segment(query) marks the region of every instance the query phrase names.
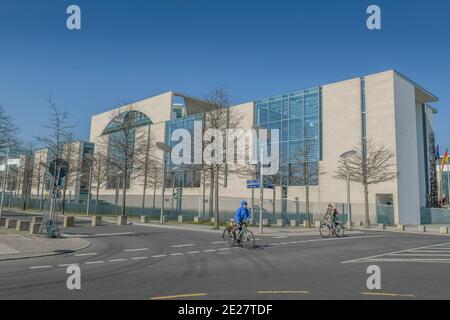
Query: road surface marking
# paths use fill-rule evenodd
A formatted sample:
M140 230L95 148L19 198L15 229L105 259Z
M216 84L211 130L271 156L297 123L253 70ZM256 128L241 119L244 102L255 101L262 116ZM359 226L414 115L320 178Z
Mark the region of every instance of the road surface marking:
M82 254L75 254L76 257L91 256L98 255L98 253L86 253Z
M79 266L79 264L78 263L74 263L72 264L61 264L57 266L62 267L66 267L75 266Z
M374 259L369 259L361 261L356 261L359 262L365 263L370 262L410 262L421 263L419 262L428 263L450 263L450 259L414 259L386 258L372 258Z
M102 264L106 262L102 261L94 261L92 262L85 262L86 265L98 264Z
M210 249L208 250L204 250L202 251L206 253L211 252L215 252L218 250Z
M216 250L223 251L230 250L230 248L221 248L219 249Z
M279 236L275 237L271 237L274 239L284 239L289 237L286 236Z
M401 294L391 293L373 292L361 292L362 295L377 296L381 296L398 297L414 297L414 295L410 294Z
M37 266L33 267L28 268L34 270L37 269L43 269L52 268L52 266Z
M174 254L170 254L170 256L177 256L184 255L184 253L172 253Z
M114 236L131 235L135 235L135 233L129 232L126 232L122 233L114 233L96 234L89 235L83 234L63 234L63 236L70 238L80 238L99 237L103 237Z
M152 258L156 258L167 257L167 255L154 255L156 256L151 256Z
M309 291L260 291L256 292L259 294L309 294Z
M124 250L124 252L134 252L143 251L147 251L150 249L146 248L140 248L138 249L132 249Z
M187 247L196 246L193 244L185 244L181 245L174 245L170 247L175 248Z
M131 258L131 260L144 260L149 258L147 257L133 257L135 258Z
M187 252L187 254L196 254L201 252L199 251L190 251L192 252Z
M224 242L222 241L218 241L214 242L211 242L211 244L221 244Z
M362 262L388 256L391 256L397 254L405 253L410 252L408 253L414 252L414 250L426 249L439 247L445 245L450 244L450 243L444 243L440 244L437 244L426 246L419 247L403 250L393 252L389 252L373 256L366 257L347 261L340 263L353 263ZM385 258L381 260L390 260ZM410 259L411 261L414 259Z
M392 254L389 256L412 256L419 257L421 256L426 257L441 256L446 257L450 257L450 254L446 254L432 253L400 253L398 254Z
M193 294L185 294L169 296L152 297L149 299L154 300L159 300L170 299L187 298L204 296L208 296L207 295L206 293L195 293Z
M128 259L112 259L114 260L109 260L109 262L119 262L128 261Z

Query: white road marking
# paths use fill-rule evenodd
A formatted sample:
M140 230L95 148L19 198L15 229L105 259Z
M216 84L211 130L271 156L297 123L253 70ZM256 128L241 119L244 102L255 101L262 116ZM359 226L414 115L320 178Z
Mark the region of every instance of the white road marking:
M154 255L156 256L151 256L152 258L156 258L167 257L167 255Z
M202 251L206 253L211 252L215 252L218 250L210 249L208 250L204 250Z
M136 233L129 232L125 232L123 233L114 233L96 234L87 235L85 234L61 234L65 237L70 238L80 238L99 237L117 236L128 235L133 235Z
M274 239L284 239L289 237L286 236L279 236L275 237L271 237Z
M114 260L109 260L109 262L119 262L128 261L128 259L112 259Z
M149 258L147 257L133 257L135 258L131 258L131 260L144 260Z
M150 249L146 248L140 248L138 249L132 249L124 250L124 252L134 252L143 251L147 251Z
M192 252L187 252L187 254L196 254L201 252L199 251L190 251Z
M222 244L225 242L221 241L217 241L215 242L211 242L211 244Z
M79 266L79 263L74 263L72 264L61 264L57 266L62 267L64 267L62 268L73 266Z
M221 248L217 250L221 251L226 251L231 249L229 248Z
M187 247L196 246L193 244L184 244L180 245L174 245L170 247L175 248Z
M95 261L91 262L85 262L86 265L101 264L106 263L103 261Z
M43 269L52 268L52 266L37 266L33 267L28 268L34 270L37 269Z
M91 256L98 255L98 253L86 253L82 254L75 254L76 257Z
M177 256L184 255L184 253L172 253L174 254L170 254L170 256Z
M375 259L392 255L404 253L410 253L414 251L415 250L433 248L440 247L444 245L450 244L450 243L445 243L441 244L437 244L409 249L398 251L393 252L389 252L373 256L350 260L341 263L351 263L362 262L366 261L371 260L371 261ZM380 259L383 260L395 260L393 259ZM416 260L414 259L407 259L410 261ZM422 259L420 260L425 260L430 261L429 259ZM400 259L395 259L398 260Z

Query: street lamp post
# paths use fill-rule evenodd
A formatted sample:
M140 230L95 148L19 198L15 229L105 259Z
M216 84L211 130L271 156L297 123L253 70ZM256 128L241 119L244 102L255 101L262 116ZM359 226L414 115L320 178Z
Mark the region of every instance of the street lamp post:
M172 152L172 147L166 144L161 142L157 142L156 144L157 148L163 151L162 175L162 194L161 207L160 220L160 224L164 224L164 212L165 198L164 200L165 194L165 180L166 166L167 154Z
M350 187L350 174L348 164L346 164L347 178L347 200L348 220L348 229L351 230L352 228L352 219L351 212ZM344 160L348 158L356 155L356 151L352 150L342 153L341 158L344 159Z

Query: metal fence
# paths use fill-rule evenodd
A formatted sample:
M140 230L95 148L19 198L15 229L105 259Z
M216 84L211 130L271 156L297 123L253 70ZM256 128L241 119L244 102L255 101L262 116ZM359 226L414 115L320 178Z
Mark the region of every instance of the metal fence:
M421 208L421 223L426 225L429 224L450 224L450 209L430 208Z
M209 198L205 197L204 210L201 196L192 196L186 195L178 199L169 195L165 197L165 214L171 219L176 219L178 215L183 215L186 220L193 220L195 216L209 218L213 216L209 211ZM274 223L281 218L286 224L291 220L296 220L302 223L307 219L306 210L306 203L302 201L278 200L274 201L265 198L263 205L263 219L267 219ZM126 199L126 206L125 211L127 215L134 216L146 215L158 220L160 216L161 196L156 196L153 203L153 196L147 196L145 200L145 208L142 210L142 196L128 195ZM247 199L228 197L219 197L219 215L222 222L232 219L242 200L247 200L254 220L259 221L259 198L254 198L254 207L252 208L253 199ZM122 198L113 196L101 196L98 203L94 200L89 203L90 214L113 215L120 215L122 211ZM390 206L384 206L369 204L369 215L371 223L382 223L389 225L394 225L394 208ZM329 202L309 202L310 221L319 221L325 215ZM50 199L31 198L26 201L26 209L37 211L48 211L50 207ZM87 202L65 201L65 212L84 214L87 210ZM364 204L351 204L352 220L357 225L364 220ZM6 195L5 207L23 209L24 198ZM346 223L348 218L348 211L347 204L339 203L331 203L338 209L340 222ZM55 210L62 211L62 202L58 199L55 204Z

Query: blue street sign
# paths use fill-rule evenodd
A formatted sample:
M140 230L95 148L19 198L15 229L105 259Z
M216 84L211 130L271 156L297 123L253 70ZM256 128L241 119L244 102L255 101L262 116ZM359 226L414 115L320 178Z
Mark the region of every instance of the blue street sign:
M247 189L259 189L260 187L260 180L247 180ZM267 189L273 189L273 184L269 183L270 182L265 182L264 184L264 188Z
M247 189L256 189L260 188L259 180L247 180Z

